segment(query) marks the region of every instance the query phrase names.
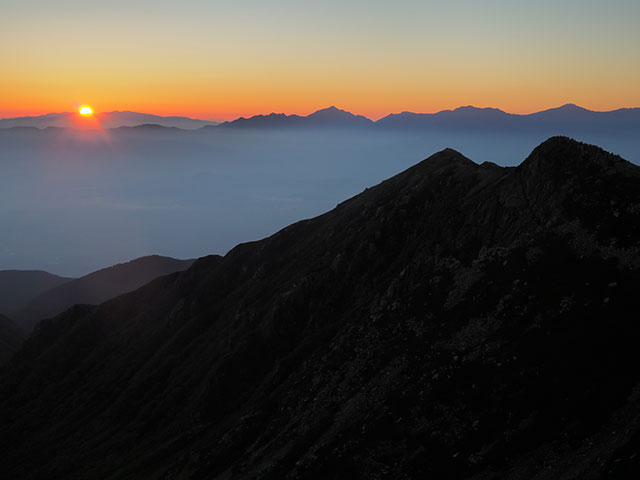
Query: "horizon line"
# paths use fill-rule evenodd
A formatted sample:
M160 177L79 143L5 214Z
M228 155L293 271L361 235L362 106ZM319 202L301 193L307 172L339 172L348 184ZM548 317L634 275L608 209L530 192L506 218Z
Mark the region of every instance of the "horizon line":
M210 122L215 122L219 124L232 122L242 119L250 119L255 117L275 115L284 115L288 117L297 116L304 118L319 112L326 110L334 109L351 114L355 116L363 117L375 123L375 122L392 115L410 114L421 115L434 115L446 112L453 112L461 109L470 108L478 110L494 110L508 115L521 116L526 116L567 107L575 107L589 112L598 113L609 113L624 110L629 110L640 109L640 106L628 106L620 107L609 110L593 110L571 102L568 102L557 106L546 108L525 113L519 113L509 112L498 107L492 106L460 105L454 108L447 108L440 110L430 112L405 110L391 112L381 116L375 120L363 114L356 113L346 109L338 107L334 104L327 107L316 109L307 114L295 113L287 113L280 111L272 111L268 113L256 113L249 116L239 116L229 120L215 119L208 119L179 114L175 113L171 114L164 114L152 113L127 109L123 110L112 110L106 111L94 110L93 116L97 116L118 113L130 113L148 115L164 118L176 117L195 121ZM78 113L74 111L64 111L60 112L51 112L29 115L24 115L9 117L0 117L0 121L42 117L50 115L73 115Z

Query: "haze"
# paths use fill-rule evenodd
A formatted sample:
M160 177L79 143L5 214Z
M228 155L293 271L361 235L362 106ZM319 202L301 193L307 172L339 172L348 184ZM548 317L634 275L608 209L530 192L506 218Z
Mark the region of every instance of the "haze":
M504 165L519 164L533 147L557 131L597 144L640 164L640 142L629 128L603 132L580 128L559 128L549 121L549 128L534 130L467 129L439 130L386 129L373 125L368 128L270 128L252 129L213 127L192 131L154 127L126 128L92 132L52 128L41 130L30 128L0 129L0 223L4 229L0 242L0 263L3 269L43 269L60 275L77 276L124 260L153 253L180 258L192 258L212 253L223 254L238 243L260 239L295 221L323 213L349 197L424 159L426 153L452 147L478 162L489 161Z

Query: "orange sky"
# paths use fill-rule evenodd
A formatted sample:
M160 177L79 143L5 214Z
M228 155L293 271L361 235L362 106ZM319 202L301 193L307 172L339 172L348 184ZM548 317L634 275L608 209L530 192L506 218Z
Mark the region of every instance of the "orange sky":
M72 110L85 102L99 111L131 110L164 115L182 115L208 119L226 119L272 112L307 114L331 104L374 119L398 111L433 112L462 105L491 106L515 113L527 113L572 102L597 111L640 105L640 63L638 59L640 2L621 0L609 2L571 1L508 2L503 0L472 1L367 1L307 3L283 0L228 2L191 0L182 2L97 2L26 0L4 8L0 23L0 57L4 66L0 81L0 118Z

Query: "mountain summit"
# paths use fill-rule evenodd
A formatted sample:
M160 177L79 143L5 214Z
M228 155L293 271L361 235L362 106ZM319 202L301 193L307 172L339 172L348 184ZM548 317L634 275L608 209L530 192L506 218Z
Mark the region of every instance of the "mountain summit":
M319 110L307 116L308 121L315 123L329 123L336 126L349 125L368 125L373 123L371 120L361 115L354 115L353 113L339 109L333 105L327 108Z
M447 148L314 219L298 222L263 240L239 245L224 256L198 259L188 270L160 278L140 289L94 308L78 306L41 325L0 374L0 467L7 478L232 478L236 479L387 478L635 478L640 472L640 399L638 296L640 277L640 168L596 147L557 137L543 143L517 168L502 168L489 163L479 165Z
M219 127L226 128L271 128L294 127L357 127L368 126L374 124L371 120L361 115L355 115L344 110L338 109L335 105L327 108L319 110L307 116L292 115L288 115L281 113L272 113L268 115L258 115L248 118L242 117L233 121L223 123Z

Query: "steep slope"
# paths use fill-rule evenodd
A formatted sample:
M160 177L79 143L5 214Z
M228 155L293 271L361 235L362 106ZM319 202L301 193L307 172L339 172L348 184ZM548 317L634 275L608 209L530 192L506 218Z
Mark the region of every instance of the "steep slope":
M79 307L41 325L0 375L0 470L11 478L155 479L419 478L623 478L640 472L635 447L640 437L638 322L640 267L640 168L599 149L563 138L553 138L538 147L517 169L477 164L447 149L314 219L299 222L262 241L237 246L223 258L202 258L186 271L161 278L140 289L94 308Z
M109 299L130 291L134 290L160 276L187 269L195 260L181 260L154 255L139 258L131 261L96 271L87 275L46 291L32 299L28 304L15 315L16 321L26 332L30 332L38 321L55 316L75 304L86 304L97 305Z
M0 273L0 313L11 315L21 309L27 302L43 292L61 285L73 279L62 277L43 271L11 270L2 270Z
M16 325L11 322L8 318L3 315L0 315L0 365L9 359L21 346L24 340L24 335Z

